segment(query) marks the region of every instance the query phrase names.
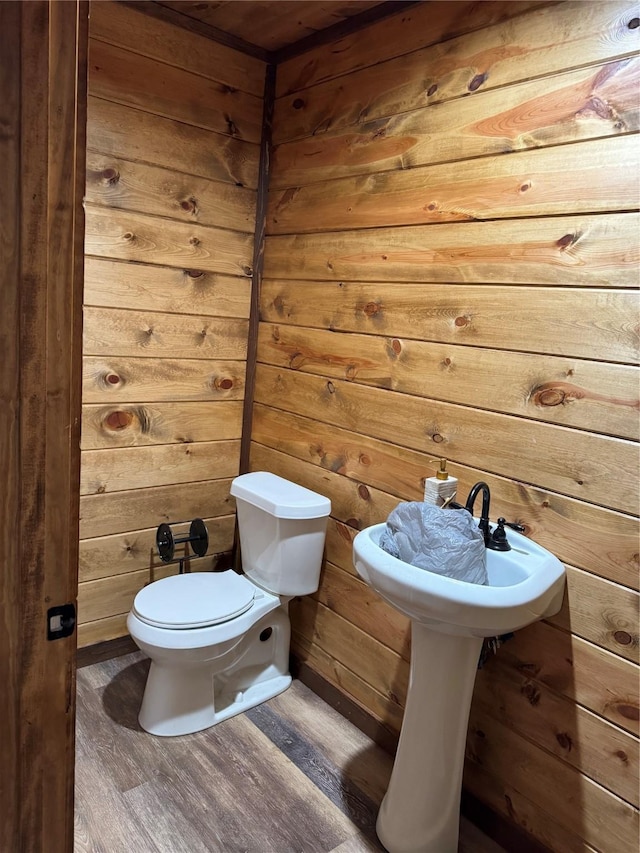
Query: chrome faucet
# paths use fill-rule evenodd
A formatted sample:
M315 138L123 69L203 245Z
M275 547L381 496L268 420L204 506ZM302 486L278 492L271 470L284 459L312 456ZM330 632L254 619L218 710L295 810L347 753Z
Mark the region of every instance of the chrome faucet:
M490 505L490 490L488 485L484 482L480 481L473 486L470 491L464 508L473 516L473 512L475 501L479 492L482 491L482 504L481 515L478 527L483 532L485 547L491 547L491 537L489 521Z

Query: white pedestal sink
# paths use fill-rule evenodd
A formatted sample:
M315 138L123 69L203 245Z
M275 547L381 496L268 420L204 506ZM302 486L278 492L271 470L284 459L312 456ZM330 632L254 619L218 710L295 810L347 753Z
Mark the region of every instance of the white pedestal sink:
M353 541L354 564L359 575L388 602L411 618L411 665L408 695L400 739L389 787L381 805L376 828L378 837L389 853L456 853L458 845L459 811L465 742L473 687L483 638L511 632L559 611L564 591L565 573L559 559L521 534L509 531L510 552L486 551L489 585L471 584L416 568L387 554L377 544L386 524L378 524L361 531Z

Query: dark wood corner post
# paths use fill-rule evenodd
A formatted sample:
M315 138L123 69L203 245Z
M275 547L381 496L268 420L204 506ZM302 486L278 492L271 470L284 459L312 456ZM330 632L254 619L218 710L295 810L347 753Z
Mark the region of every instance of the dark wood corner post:
M266 69L264 95L263 122L259 167L253 261L252 284L248 339L247 363L240 459L240 474L249 471L249 463L258 338L260 291L262 282L269 183L273 116L275 96L276 68L275 64L267 64Z
M81 340L81 312L86 89L87 2L0 2L0 294L0 479L3 488L0 536L0 730L0 850L20 853L71 853L73 846L73 792L75 704L75 634L48 639L59 623L49 619L52 606L75 605L77 588Z
M265 76L263 118L257 194L256 219L252 273L252 284L249 323L245 389L242 426L239 473L245 473L249 471L250 452L258 339L260 293L262 281L270 169L272 128L275 97L276 75L276 64L267 64ZM232 562L237 569L240 565L240 554L237 521L236 522Z

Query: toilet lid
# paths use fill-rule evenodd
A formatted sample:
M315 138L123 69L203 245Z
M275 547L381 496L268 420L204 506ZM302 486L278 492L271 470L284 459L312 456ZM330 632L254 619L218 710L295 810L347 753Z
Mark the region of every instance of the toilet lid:
M147 624L168 629L187 629L211 626L228 621L242 614L253 606L255 587L245 578L230 569L221 573L199 572L172 576L149 584L136 595L133 607L134 614Z

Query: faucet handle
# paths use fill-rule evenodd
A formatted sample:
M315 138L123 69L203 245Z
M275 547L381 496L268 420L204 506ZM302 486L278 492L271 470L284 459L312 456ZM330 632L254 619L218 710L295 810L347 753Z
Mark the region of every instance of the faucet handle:
M498 521L497 526L493 531L487 543L487 547L491 550L502 551L508 551L512 549L508 541L504 527L506 522L504 518L499 518Z
M501 523L514 531L523 533L526 529L525 526L520 524L516 522L508 522L503 518L498 519L498 523Z

